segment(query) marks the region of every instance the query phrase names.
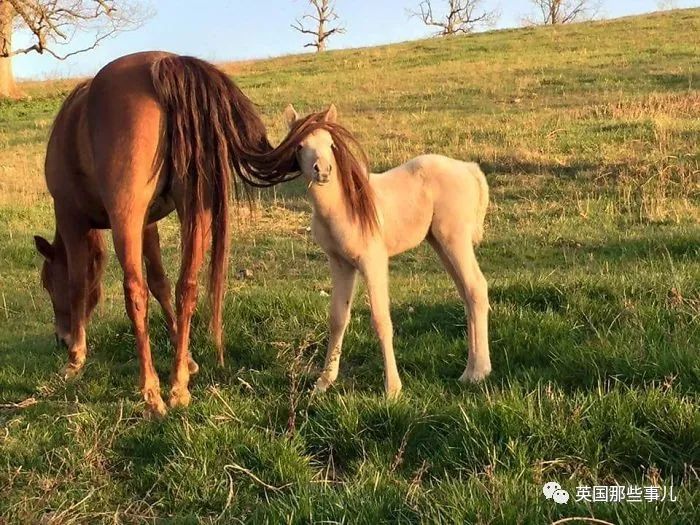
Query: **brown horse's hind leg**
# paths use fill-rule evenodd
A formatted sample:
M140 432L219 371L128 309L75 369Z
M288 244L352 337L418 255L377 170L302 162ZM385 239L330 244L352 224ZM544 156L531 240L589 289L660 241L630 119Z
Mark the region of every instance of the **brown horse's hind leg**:
M171 376L171 387L169 405L173 407L189 405L191 397L188 389L190 370L188 363L190 359L189 347L192 316L196 307L198 291L198 276L204 260L204 255L209 246L211 223L211 213L204 212L196 218L189 235L192 235L193 240L191 253L182 253L182 264L176 290L177 322L178 338ZM183 239L185 238L187 225L183 225ZM186 247L187 243L183 241L182 245Z
M126 308L134 330L140 366L140 387L150 415L163 416L166 412L166 407L161 397L159 380L152 361L148 329L148 292L142 270L143 222L136 219L125 221L112 220L114 247L124 273L124 289ZM135 212L131 217L136 217Z
M177 345L177 323L171 299L171 284L165 272L161 256L160 240L157 223L147 225L144 231L144 256L146 263L146 270L148 286L151 292L161 306L165 317L171 342L175 349ZM199 367L190 354L188 364L189 372L193 375L198 372Z

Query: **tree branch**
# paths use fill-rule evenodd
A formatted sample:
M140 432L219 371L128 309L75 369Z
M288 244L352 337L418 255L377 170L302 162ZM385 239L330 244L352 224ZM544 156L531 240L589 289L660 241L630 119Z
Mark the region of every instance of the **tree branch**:
M330 22L337 20L339 18L335 10L335 6L333 0L308 0L313 9L313 12L305 14L300 18L297 18L291 27L302 34L313 36L313 40L303 45L306 47L315 47L317 51L321 51L325 50L325 43L328 38L335 34L341 34L345 32L345 28L341 26L329 27ZM305 26L303 20L311 20L311 26Z
M435 36L446 36L461 33L469 33L475 30L477 26L494 24L499 16L498 10L488 10L480 9L483 0L446 0L447 5L443 16L439 17L434 16L432 0L422 0L418 6L418 10L408 10L409 15L419 18L426 26L440 28Z
M12 51L5 49L0 56L6 57L33 52L49 54L58 59L63 60L73 55L93 49L103 41L119 32L134 29L140 26L143 21L151 15L150 11L140 9L137 0L5 0L11 7L12 11L16 14L15 29L26 31L32 35L34 43L26 47ZM59 50L69 46L79 31L94 31L93 44L64 53Z

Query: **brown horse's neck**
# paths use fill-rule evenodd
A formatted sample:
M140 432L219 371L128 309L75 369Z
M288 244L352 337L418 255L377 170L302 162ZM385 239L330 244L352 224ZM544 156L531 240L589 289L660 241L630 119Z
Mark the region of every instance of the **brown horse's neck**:
M101 232L98 230L90 230L87 235L88 259L88 270L87 274L88 282L88 291L92 293L99 288L101 278L106 260L106 256L104 242ZM54 257L67 263L68 256L64 242L58 230L56 230L53 244L54 252Z
M57 228L55 232L54 241L53 239L54 258L62 259L63 261L67 260L67 255L65 245L63 240Z

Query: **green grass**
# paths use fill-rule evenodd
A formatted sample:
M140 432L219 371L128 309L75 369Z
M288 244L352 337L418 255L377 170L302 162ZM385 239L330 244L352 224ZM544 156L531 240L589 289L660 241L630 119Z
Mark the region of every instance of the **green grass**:
M53 232L53 211L43 183L42 162L48 128L71 82L26 84L31 100L0 103L0 523L192 522L493 523L548 523L569 516L592 516L617 524L699 523L700 418L698 412L700 377L700 96L698 92L700 9L665 14L557 28L532 28L358 50L299 56L225 66L259 106L275 137L282 136L281 109L292 101L301 112L337 103L344 123L359 135L377 171L429 150L482 163L494 196L478 258L490 285L493 375L480 386L463 386L456 381L466 362L463 307L434 254L424 246L391 262L391 291L397 358L404 385L403 398L390 404L383 399L381 353L370 326L367 301L361 292L347 336L338 386L322 397L308 396L324 351L330 281L322 252L308 236L309 209L298 182L260 195L255 221L241 213L233 242L232 269L251 268L254 277L241 281L231 276L226 309L227 365L217 368L203 313L196 318L192 351L203 369L193 382L193 405L186 411L172 411L164 422L145 422L136 386L138 367L121 291L120 272L112 259L106 278L106 297L90 327L90 357L81 379L66 384L56 376L67 355L53 347L50 303L38 284L38 260L30 236ZM553 479L573 493L577 485L674 485L676 503L572 503L560 507L541 496L541 485ZM161 316L152 301L151 332L157 367L166 382L171 353ZM174 220L167 219L161 231L170 275L176 276L178 239ZM38 403L24 408L10 406L33 396Z

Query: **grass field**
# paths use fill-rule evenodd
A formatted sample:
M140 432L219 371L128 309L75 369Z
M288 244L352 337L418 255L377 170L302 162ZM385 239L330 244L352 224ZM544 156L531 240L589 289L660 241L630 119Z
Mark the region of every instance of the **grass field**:
M452 284L428 246L392 261L391 290L397 356L404 394L396 403L383 400L381 351L371 329L366 295L358 294L336 388L319 398L308 395L324 353L330 280L323 255L308 235L309 207L298 182L257 195L254 217L241 210L236 225L225 321L227 365L217 368L204 313L196 320L193 353L203 369L193 382L193 405L187 410L171 411L163 422L144 421L139 400L134 342L123 306L120 275L112 255L106 279L106 297L90 327L88 365L79 381L65 383L56 375L67 356L53 345L51 305L40 286L32 234L53 235L52 206L43 182L42 161L49 127L71 81L24 85L32 99L0 105L0 523L233 523L548 523L571 516L591 516L616 524L700 523L700 327L700 41L700 9L556 28L531 28L357 50L291 57L225 66L261 109L275 139L282 136L281 109L292 101L302 113L336 102L342 120L364 143L376 171L428 151L481 162L492 189L485 240L477 255L490 285L493 374L479 387L456 382L466 362L463 310ZM673 485L677 502L556 504L542 497L542 483L556 480L573 495L578 485ZM152 301L151 334L161 379L166 382L171 353L161 315ZM170 276L176 276L178 236L174 220L165 220L161 229ZM243 267L253 274L242 281L233 275Z

